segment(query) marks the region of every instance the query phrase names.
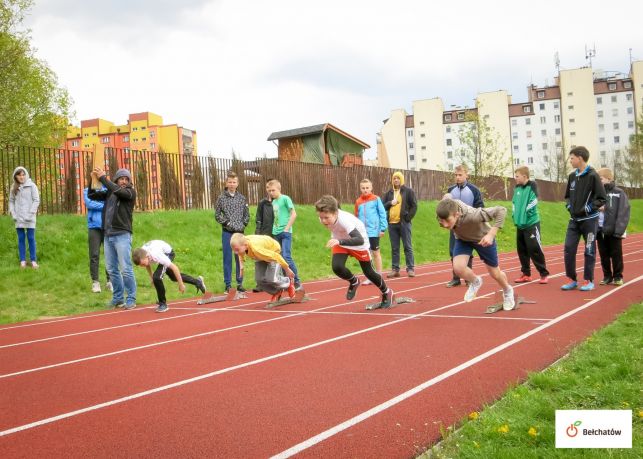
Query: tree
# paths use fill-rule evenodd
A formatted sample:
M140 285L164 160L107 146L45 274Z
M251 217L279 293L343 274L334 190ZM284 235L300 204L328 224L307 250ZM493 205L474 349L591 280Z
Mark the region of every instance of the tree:
M456 154L460 161L467 166L470 175L474 181L478 178L494 176L505 177L512 169L512 158L506 154L500 135L487 123L486 119L480 117L477 112L467 112L465 116L465 123L459 128L458 136L461 147L456 150Z
M46 63L35 56L35 51L30 44L29 30L20 30L24 16L33 3L33 0L3 0L0 6L0 144L8 144L30 146L60 146L65 138L68 121L71 115L71 99L66 90L60 87L55 73L48 67Z
M632 187L639 188L643 187L643 114L637 122L635 134L630 137L630 142L624 157L624 165L622 173L623 182Z
M550 137L548 143L548 148L545 155L541 156L541 164L543 171L544 178L552 182L559 183L566 183L570 171L568 157L562 144L558 147L556 137Z

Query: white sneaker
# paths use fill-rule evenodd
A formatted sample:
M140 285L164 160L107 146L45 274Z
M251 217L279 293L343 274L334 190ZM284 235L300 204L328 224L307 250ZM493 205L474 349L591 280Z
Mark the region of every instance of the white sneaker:
M513 287L509 286L509 290L503 292L503 310L507 311L512 310L515 308L515 300Z
M101 291L100 283L97 281L93 281L92 286L92 292L95 293L100 293Z
M373 283L370 280L366 279L361 282L362 285L370 285Z
M112 281L108 281L107 283L106 281L105 287L108 291L113 292L113 286L111 282Z
M478 276L474 281L470 283L464 297L464 301L469 302L470 302L476 298L477 293L481 287L483 283L483 282L482 278Z

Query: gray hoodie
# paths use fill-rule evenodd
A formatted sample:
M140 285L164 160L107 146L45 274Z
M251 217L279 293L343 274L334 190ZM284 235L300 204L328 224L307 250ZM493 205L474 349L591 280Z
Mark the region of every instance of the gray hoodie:
M14 171L11 177L11 181L12 185L9 192L9 210L10 214L14 220L16 228L36 228L36 216L39 206L40 201L39 192L37 187L30 178L27 170L23 167L19 165ZM14 194L13 186L16 174L21 170L25 172L26 178L25 182L20 185L16 194Z

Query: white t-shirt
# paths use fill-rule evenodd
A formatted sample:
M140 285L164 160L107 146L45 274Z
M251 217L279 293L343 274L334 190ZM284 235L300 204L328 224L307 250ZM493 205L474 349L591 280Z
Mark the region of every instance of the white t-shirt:
M333 239L341 240L346 239L351 239L350 233L356 229L357 229L365 241L360 245L354 246L346 246L339 244L344 248L357 251L364 250L368 250L370 246L368 236L363 222L353 215L343 210L339 210L337 221L330 228Z
M172 247L167 243L161 240L153 240L144 244L141 248L146 251L151 260L168 268L172 262L167 256L172 252Z

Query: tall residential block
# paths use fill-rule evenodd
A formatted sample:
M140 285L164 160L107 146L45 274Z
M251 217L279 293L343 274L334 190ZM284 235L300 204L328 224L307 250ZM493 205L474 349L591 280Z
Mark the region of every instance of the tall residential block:
M447 110L439 97L412 102L413 113L408 115L404 109L393 110L377 135L377 152L379 165L395 168L416 170L421 169L452 170L459 162L461 153L466 147L461 143L462 131L471 130L472 119L482 120L497 140L496 158L501 158L513 167L506 167L505 174L510 177L514 166L528 165L536 178L556 179L552 166L574 146L584 144L591 152L590 163L597 167L617 167L643 112L643 61L632 62L629 74L599 71L588 67L560 71L553 86L528 86L528 101L513 103L505 90L477 94L474 107L453 107Z

